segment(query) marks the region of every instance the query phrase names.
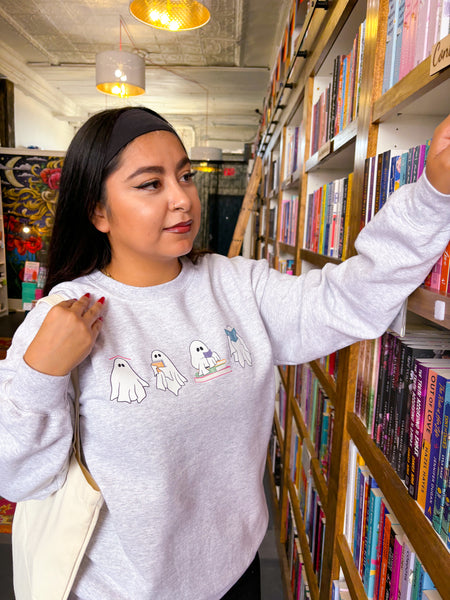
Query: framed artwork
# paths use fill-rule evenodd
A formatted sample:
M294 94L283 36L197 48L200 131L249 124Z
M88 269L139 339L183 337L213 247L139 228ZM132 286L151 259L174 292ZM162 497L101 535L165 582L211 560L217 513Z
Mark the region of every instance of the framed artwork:
M2 195L5 234L8 294L11 300L22 298L22 283L24 279L25 261L35 261L45 265L58 195L60 175L65 153L45 153L36 150L0 148L0 180Z

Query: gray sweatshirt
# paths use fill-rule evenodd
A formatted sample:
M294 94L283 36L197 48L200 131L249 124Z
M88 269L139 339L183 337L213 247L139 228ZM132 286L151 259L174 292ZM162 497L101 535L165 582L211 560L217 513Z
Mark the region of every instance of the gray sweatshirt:
M106 297L103 329L90 356L80 365L82 442L86 461L106 500L99 521L77 578L72 597L87 600L219 600L247 569L265 534L268 518L262 482L274 407L274 365L302 363L323 356L356 341L379 336L390 324L407 296L422 282L450 239L450 198L435 191L423 176L417 184L400 188L356 240L358 255L338 266L330 265L297 278L272 271L265 262L207 254L196 266L184 258L180 275L168 284L145 288L128 287L97 272L57 286L54 291L72 299L90 291L92 298ZM28 367L22 357L50 307L42 303L30 312L16 333L6 359L0 363L0 494L12 501L44 497L62 484L72 435L70 402L73 394L69 378L44 375Z

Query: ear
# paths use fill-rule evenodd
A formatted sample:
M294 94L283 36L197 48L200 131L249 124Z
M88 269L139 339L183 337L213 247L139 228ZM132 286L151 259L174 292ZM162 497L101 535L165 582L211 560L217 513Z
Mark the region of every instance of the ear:
M108 233L110 228L106 208L106 207L98 202L95 208L91 221L95 228L101 232Z

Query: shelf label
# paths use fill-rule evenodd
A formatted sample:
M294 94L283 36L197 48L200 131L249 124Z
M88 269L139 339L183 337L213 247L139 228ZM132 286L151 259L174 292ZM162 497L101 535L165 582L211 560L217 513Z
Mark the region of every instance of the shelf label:
M329 141L322 145L318 152L318 160L320 161L324 158L331 153L332 145L332 140L329 140Z
M435 301L434 315L434 319L443 321L445 318L445 313L446 307L445 302L441 301Z
M431 54L430 61L430 76L442 70L450 65L450 34L444 38L436 43L433 47Z

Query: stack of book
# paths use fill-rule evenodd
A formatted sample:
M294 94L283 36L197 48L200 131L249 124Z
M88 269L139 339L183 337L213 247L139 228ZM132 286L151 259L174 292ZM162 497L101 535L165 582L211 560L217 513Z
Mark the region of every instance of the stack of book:
M353 486L353 492L348 496L346 509L350 527L347 537L352 550L354 562L361 577L368 600L379 600L387 598L407 598L420 600L430 597L424 593L435 588L388 503L354 446L351 443L350 454L349 486Z
M311 155L315 154L327 141L332 139L341 131L347 127L349 123L356 119L358 113L360 93L360 85L362 72L365 34L365 20L360 26L357 34L354 39L350 52L346 55L339 55L335 57L334 62L332 79L328 86L322 91L318 100L313 107L311 142Z
M284 150L284 162L283 181L287 180L290 176L296 172L300 165L302 140L304 136L303 126L302 124L298 126L288 126L286 130Z
M434 44L445 37L450 33L450 14L448 0L389 0L389 7L383 85L383 94L412 70L416 66L429 56Z
M365 162L361 222L361 228L365 226L382 207L391 194L405 184L416 182L421 175L425 167L427 154L432 140L427 140L426 142L403 151L395 151L387 150L373 157L368 157Z
M379 339L361 343L355 400L355 411L365 423L367 430L405 484L410 495L414 498L445 543L450 547L449 423L450 419L450 334L431 328L409 329L403 339L393 332L387 332Z
M298 204L299 200L297 194L285 194L281 202L281 223L279 235L279 241L287 244L291 246L295 246L296 241L298 214Z
M431 140L427 140L424 144L420 144L403 151L395 151L387 150L373 157L369 157L365 161L362 208L360 228L364 227L382 207L390 195L404 184L415 183L422 174L426 165L426 160ZM447 293L450 288L449 282L450 260L450 243L425 280L424 285L433 291Z
M332 444L335 413L334 408L329 399L321 387L317 378L314 374L309 365L305 364L297 366L296 380L301 380L301 384L296 384L296 390L301 392L296 397L306 425L310 434L310 439L315 451L316 456L319 460L322 472L326 480L328 480L329 474L330 459Z
M309 195L307 203L304 248L323 255L339 258L344 258L346 254L349 218L351 213L350 206L352 191L353 173L347 177L339 179L326 184Z

